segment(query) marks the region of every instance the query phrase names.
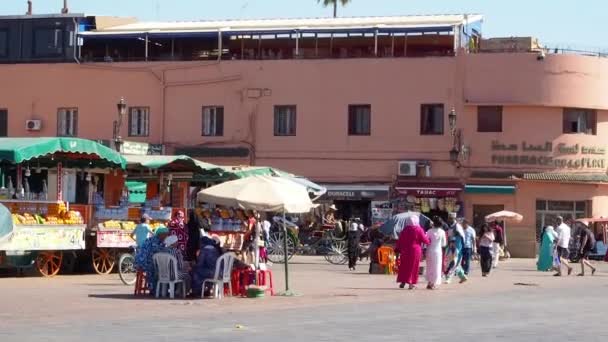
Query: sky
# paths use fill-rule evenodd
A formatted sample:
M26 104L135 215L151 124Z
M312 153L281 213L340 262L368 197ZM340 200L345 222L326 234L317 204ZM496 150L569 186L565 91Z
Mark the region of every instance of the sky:
M608 1L604 0L353 0L350 4L339 10L339 16L403 15L473 13L484 14L483 35L487 37L531 36L539 38L543 44L552 47L567 47L591 51L608 50L608 21L605 16L608 11ZM118 0L68 0L71 12L99 15L133 16L145 21L165 21L258 18L318 17L331 16L332 10L317 3L318 0ZM0 0L0 15L24 14L26 10L26 0ZM61 9L63 0L33 0L34 14L57 13Z

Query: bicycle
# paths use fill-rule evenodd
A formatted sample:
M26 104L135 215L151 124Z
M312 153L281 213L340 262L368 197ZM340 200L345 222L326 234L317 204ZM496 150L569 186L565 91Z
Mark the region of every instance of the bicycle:
M118 266L118 270L119 276L123 284L128 286L134 284L136 280L136 276L137 272L135 265L135 255L137 249L133 248L133 253L124 253L120 255Z

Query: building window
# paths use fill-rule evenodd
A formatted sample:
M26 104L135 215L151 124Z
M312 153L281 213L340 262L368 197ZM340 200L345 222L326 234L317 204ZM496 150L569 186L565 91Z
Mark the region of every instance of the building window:
M0 137L7 137L8 135L8 110L4 109L0 109Z
M274 136L296 136L296 125L297 119L296 106L292 105L282 105L274 107Z
M0 28L0 57L8 57L8 39L9 35L8 34L8 30L1 30Z
M477 114L478 132L502 132L502 120L503 106L477 106Z
M129 107L129 136L136 137L144 137L149 136L149 107Z
M64 43L63 30L59 28L39 28L34 30L33 54L37 57L50 57L59 56L63 55Z
M349 105L348 110L349 110L348 123L348 135L371 135L371 105Z
M78 132L78 108L58 108L57 123L57 135L65 137L73 137L77 136Z
M585 201L562 201L536 200L536 216L537 238L537 242L540 238L542 227L550 225L554 226L556 218L560 216L566 219L575 219L582 218L587 216L587 208L591 206Z
M568 108L563 109L563 133L580 133L596 135L596 113L594 110L586 109Z
M202 110L202 136L223 136L224 116L224 108L220 106L205 106Z
M421 135L444 135L444 104L421 104Z

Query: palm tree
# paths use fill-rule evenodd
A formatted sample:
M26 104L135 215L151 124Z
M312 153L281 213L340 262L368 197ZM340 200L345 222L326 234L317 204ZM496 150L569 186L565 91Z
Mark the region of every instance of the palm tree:
M338 3L339 3L343 6L347 5L352 0L316 0L320 3L321 1L325 7L332 6L333 6L333 17L336 18L337 16Z

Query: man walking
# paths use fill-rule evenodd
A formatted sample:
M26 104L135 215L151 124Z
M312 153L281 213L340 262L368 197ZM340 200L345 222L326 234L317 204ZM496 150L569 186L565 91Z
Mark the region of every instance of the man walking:
M497 268L500 255L502 248L504 244L504 230L497 220L495 221L492 228L493 228L495 239L492 245L492 254L493 260L492 267Z
M464 271L465 275L469 275L471 263L472 258L475 253L476 255L476 232L474 228L470 224L468 220L463 220L464 232L464 246L462 256L462 267Z
M596 241L593 232L586 225L581 232L579 239L580 243L580 255L581 273L577 276L585 276L585 265L591 269L591 275L594 275L597 269L591 265L589 261L589 255L595 248Z
M560 260L560 264L557 268L557 273L553 276L562 276L562 265L566 266L568 270L568 275L572 274L572 267L568 264L569 252L569 244L571 237L571 228L564 221L563 217L559 216L556 218L557 248L557 254Z

